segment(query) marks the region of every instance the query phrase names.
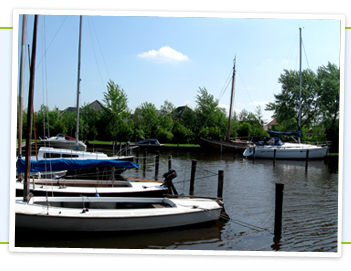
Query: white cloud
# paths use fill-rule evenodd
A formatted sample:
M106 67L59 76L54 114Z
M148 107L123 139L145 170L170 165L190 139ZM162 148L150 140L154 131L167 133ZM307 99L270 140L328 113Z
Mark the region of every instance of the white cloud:
M188 61L189 59L187 56L167 46L164 46L157 51L153 50L146 52L143 53L138 55L140 57L148 60L152 60L156 61L160 63L171 62Z

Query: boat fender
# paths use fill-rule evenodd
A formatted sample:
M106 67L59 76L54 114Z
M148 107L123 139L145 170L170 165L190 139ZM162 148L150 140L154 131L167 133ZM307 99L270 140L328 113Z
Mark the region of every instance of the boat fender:
M82 213L85 213L89 211L89 209L87 208L83 208Z
M97 193L96 192L95 197L99 197L101 196Z

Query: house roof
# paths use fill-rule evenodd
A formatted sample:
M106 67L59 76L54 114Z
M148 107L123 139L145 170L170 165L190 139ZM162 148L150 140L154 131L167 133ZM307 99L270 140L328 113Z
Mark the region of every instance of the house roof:
M100 110L105 107L100 101L96 100L95 101L89 104L89 106ZM73 113L77 112L76 111L76 107L67 107L66 109L62 110L60 110L60 114L62 114L66 112Z
M270 126L277 125L277 123L276 119L273 119L273 120L266 125L266 126Z

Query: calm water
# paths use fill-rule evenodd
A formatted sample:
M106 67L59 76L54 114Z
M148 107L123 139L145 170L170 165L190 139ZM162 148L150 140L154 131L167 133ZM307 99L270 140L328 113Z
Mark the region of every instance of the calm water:
M224 185L223 198L226 212L231 219L201 226L144 232L83 234L71 233L25 233L16 230L16 246L49 247L111 248L132 249L202 250L257 251L337 252L338 200L338 176L337 165L326 164L323 160L319 161L309 161L309 166L306 172L304 161L283 161L277 160L274 168L272 160L248 160L240 156L218 155L195 153L161 153L158 179L162 180L162 174L168 171L168 157L172 154L172 168L177 171L178 177L173 182L179 194L189 194L191 167L192 160L197 160L194 195L217 197L218 170L224 170ZM282 238L274 239L275 183L284 183L283 216ZM140 170L128 170L122 176L154 180L155 176L154 154L149 153L145 172L142 167L144 161L139 158Z

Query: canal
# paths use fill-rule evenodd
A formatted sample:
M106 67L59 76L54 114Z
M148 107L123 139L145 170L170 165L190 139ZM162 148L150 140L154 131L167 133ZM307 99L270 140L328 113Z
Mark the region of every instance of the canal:
M337 163L327 163L323 160L314 161L310 160L306 171L305 161L277 160L274 166L272 160L254 160L246 159L241 156L225 155L194 152L160 152L160 158L158 179L162 180L162 174L168 171L168 162L171 155L172 166L177 172L178 176L173 182L179 194L189 194L192 161L196 160L196 168L194 196L217 197L218 171L223 169L224 177L223 202L230 220L190 227L144 232L116 233L64 233L42 232L24 232L16 230L15 246L29 247L98 248L129 249L180 250L237 251L337 252L338 248L338 196L339 192L338 167ZM121 175L126 178L133 178L155 180L155 153L148 153L145 171L143 167L143 153L139 158L140 168L127 171ZM284 183L282 234L280 238L274 238L275 187L277 183Z

